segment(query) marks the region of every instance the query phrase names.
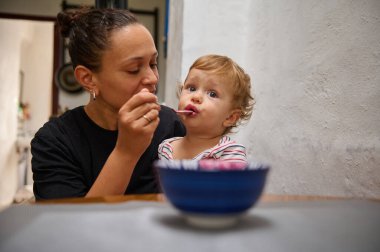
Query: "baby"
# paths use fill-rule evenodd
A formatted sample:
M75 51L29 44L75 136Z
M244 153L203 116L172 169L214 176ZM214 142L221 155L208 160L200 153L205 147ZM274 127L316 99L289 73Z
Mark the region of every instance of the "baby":
M158 152L159 159L192 159L196 160L207 159L215 159L232 162L247 162L246 152L244 146L233 141L228 135L233 128L248 120L252 113L254 102L251 92L250 78L239 65L229 58L225 56L215 55L206 55L197 59L190 68L184 84L180 87L178 112L186 128L186 136L170 138L162 142L159 147Z

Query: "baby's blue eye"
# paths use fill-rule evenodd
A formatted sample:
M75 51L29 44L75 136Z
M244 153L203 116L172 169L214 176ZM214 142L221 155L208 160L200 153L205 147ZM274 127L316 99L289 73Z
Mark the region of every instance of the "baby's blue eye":
M195 87L194 87L189 87L188 90L192 92L197 90L196 89Z
M214 91L209 91L208 95L213 98L217 98L218 97L216 92Z

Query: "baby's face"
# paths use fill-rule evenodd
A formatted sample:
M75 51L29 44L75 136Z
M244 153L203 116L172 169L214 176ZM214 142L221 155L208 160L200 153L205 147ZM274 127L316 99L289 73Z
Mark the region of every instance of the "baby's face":
M222 135L226 128L225 121L230 115L233 109L232 104L232 92L230 83L225 79L211 72L195 69L191 69L185 82L180 96L178 108L182 110L191 110L195 113L190 114L180 115L186 127L188 132L193 132L199 134L204 134L205 136L218 135Z

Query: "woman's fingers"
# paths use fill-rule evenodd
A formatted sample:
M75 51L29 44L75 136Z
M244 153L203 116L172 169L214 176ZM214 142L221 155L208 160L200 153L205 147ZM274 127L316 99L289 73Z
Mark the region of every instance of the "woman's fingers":
M143 126L147 126L151 124L153 122L157 121L159 118L159 111L156 109L152 109L142 115L141 119L143 119Z
M160 107L158 104L154 103L145 103L135 108L134 110L130 111L129 112L127 108L122 108L119 112L119 130L128 129L134 131L139 129L135 129L138 128L145 126L154 122L158 119L159 115Z
M145 89L144 89L132 97L129 101L124 104L119 111L119 119L126 117L128 122L140 120L138 119L142 118L148 121L155 121L158 117L158 111L160 110L160 106L157 102L157 97Z
M153 137L153 135L159 123L159 116L160 106L157 102L157 97L153 94L147 91L141 91L132 97L129 101L125 103L119 111L118 127L119 131L117 144L117 148L138 155L142 154L149 145Z
M124 111L130 112L134 110L142 105L149 103L155 104L159 107L158 102L156 95L153 94L149 92L145 89L143 89L138 93L131 97L128 102L125 103L121 108L121 110L126 110Z

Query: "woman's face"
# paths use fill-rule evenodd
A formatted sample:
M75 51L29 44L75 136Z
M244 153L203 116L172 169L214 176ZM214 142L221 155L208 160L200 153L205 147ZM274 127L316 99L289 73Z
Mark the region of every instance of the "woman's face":
M118 111L124 103L128 101L132 96L144 88L148 89L151 93L155 93L159 78L157 66L157 58L158 54L152 37L148 30L143 26L139 24L134 24L111 33L110 42L110 47L103 53L100 71L93 73L95 79L98 91L97 98L97 102L102 101L106 106Z

